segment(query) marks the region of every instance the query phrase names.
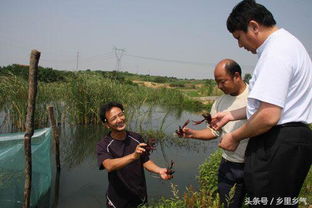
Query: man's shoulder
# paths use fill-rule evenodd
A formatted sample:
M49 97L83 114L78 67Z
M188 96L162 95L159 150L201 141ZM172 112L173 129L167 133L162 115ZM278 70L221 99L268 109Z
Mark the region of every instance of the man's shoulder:
M134 141L139 141L139 143L143 142L143 136L142 138L141 134L131 131L127 131L127 133L130 138L136 140Z
M222 94L224 95L220 95L219 97L216 97L218 98L214 101L217 102L221 100L228 96L227 94Z
M220 96L215 100L215 104L217 104L221 102L219 101L226 100L238 100L242 98L245 99L245 98L247 99L249 91L249 86L250 85L246 84L246 87L242 93L236 96L232 96L228 94L225 94Z
M232 96L227 94L225 94L217 98L214 103L214 107L216 112L230 111L233 110L241 108L246 106L247 104L248 93L249 89L248 86L247 86L243 93L240 94L236 96Z
M97 142L97 146L109 145L108 144L114 139L108 134L107 134L103 136L99 142Z
M227 100L230 96L226 94L224 94L218 97L217 98L214 102L214 105L218 106L222 100L225 100L223 99Z
M128 135L135 137L142 137L141 134L137 133L138 132L129 131L127 130Z

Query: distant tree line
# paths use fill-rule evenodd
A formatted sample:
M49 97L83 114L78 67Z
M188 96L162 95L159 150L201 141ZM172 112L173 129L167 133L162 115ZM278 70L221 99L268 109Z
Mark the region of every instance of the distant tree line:
M39 81L48 83L52 82L61 81L65 81L65 77L69 75L71 73L69 72L54 70L51 68L46 68L38 66L38 79ZM13 75L21 77L27 80L28 78L29 66L25 65L13 64L14 65L9 65L4 67L0 67L0 75L4 76Z
M91 73L100 74L102 77L114 80L121 82L128 82L125 78L124 72L110 71L92 71L89 69L82 71L68 71L56 70L52 68L47 68L39 66L38 69L38 80L42 82L48 83L55 82L62 82L67 81L68 78L74 78L80 73ZM18 76L26 80L28 79L29 66L27 65L14 64L6 66L0 67L0 76L9 76L11 75ZM128 84L133 84L130 80Z
M48 83L55 82L62 82L67 81L67 79L75 78L77 74L82 73L92 73L99 74L103 77L123 83L137 85L130 80L137 80L153 82L160 83L169 83L173 87L184 87L186 82L192 81L192 79L179 79L175 77L160 76L144 75L140 75L127 72L113 71L103 71L99 70L93 71L89 69L84 70L80 71L67 71L57 70L52 68L48 68L39 66L38 69L38 80L42 82ZM13 64L6 66L0 67L0 76L12 75L21 77L27 80L28 76L29 66L27 65ZM206 86L213 86L216 84L212 78L204 80Z

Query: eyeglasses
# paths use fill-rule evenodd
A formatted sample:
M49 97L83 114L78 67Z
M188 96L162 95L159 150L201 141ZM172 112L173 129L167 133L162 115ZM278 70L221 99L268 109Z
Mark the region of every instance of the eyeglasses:
M125 115L123 111L121 112L116 115L115 115L109 119L108 119L109 122L113 122L118 118L124 117ZM107 119L105 119L106 120L107 122Z

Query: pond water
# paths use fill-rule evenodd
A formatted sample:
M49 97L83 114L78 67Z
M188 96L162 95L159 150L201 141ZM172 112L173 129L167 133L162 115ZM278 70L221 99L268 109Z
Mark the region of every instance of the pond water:
M163 138L158 140L157 149L151 153L150 158L157 164L162 167L167 167L171 160L175 161L174 171L175 169L174 178L169 181L163 181L157 176L146 171L147 188L149 201L153 201L163 197L169 198L173 196L171 190L171 184L176 185L181 195L188 186L198 187L196 176L198 176L198 166L204 162L212 152L216 151L218 141L214 140L210 141L204 141L178 138L174 135L174 131L188 119L193 120L202 120L200 115L183 112L167 111L159 108L149 109L145 108L128 116L129 120L128 125L128 130L138 132L151 131L151 130L160 132ZM105 195L108 184L107 177L107 171L98 170L95 149L95 145L108 131L102 126L74 126L66 125L60 126L61 170L58 181L56 178L54 170L54 174L50 196L40 204L40 207L79 208L91 207L96 208L105 207ZM204 124L197 126L190 125L191 128L204 128ZM59 181L59 183L54 182Z
M188 186L198 187L196 176L198 175L198 166L206 160L210 154L217 149L217 140L208 141L190 140L177 138L173 133L177 126L183 124L186 119L197 120L201 119L201 115L192 114L184 112L178 115L157 109L151 112L147 119L138 124L141 117L146 116L147 112L139 112L140 116L136 117L136 121L132 121L129 125L132 131L141 128L145 130L158 130L161 128L166 135L164 141L158 144L156 151L152 152L150 157L158 166L166 167L172 159L175 163L174 169L176 171L173 179L169 181L163 181L153 174L146 171L146 177L149 201L157 200L161 197L172 197L171 188L171 183L177 186L180 193L183 193ZM66 131L62 133L61 140L62 159L63 163L60 178L59 195L57 207L62 208L69 208L73 207L77 208L90 207L96 208L105 206L105 196L107 185L107 172L98 170L95 151L95 144L106 134L106 130L101 126L77 127L73 129L66 128ZM204 124L200 126L191 126L195 128L203 128Z

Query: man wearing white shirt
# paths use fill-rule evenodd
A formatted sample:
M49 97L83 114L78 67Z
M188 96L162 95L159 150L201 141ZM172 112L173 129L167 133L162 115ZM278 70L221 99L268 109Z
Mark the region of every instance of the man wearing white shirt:
M230 112L220 113L213 117L213 127L217 129L230 121L242 119L247 117L247 122L241 127L230 133L224 135L219 146L224 149L234 151L239 143L246 138L250 138L246 151L245 178L246 189L250 197L267 197L270 206L277 206L277 198L297 198L312 161L312 132L308 126L312 121L312 66L311 59L301 42L284 29L278 28L272 14L262 5L258 4L253 0L244 0L234 7L227 21L227 28L238 41L238 45L253 53L258 55L259 59L256 66L249 86L250 92L247 107ZM291 204L295 207L299 205L295 203Z

